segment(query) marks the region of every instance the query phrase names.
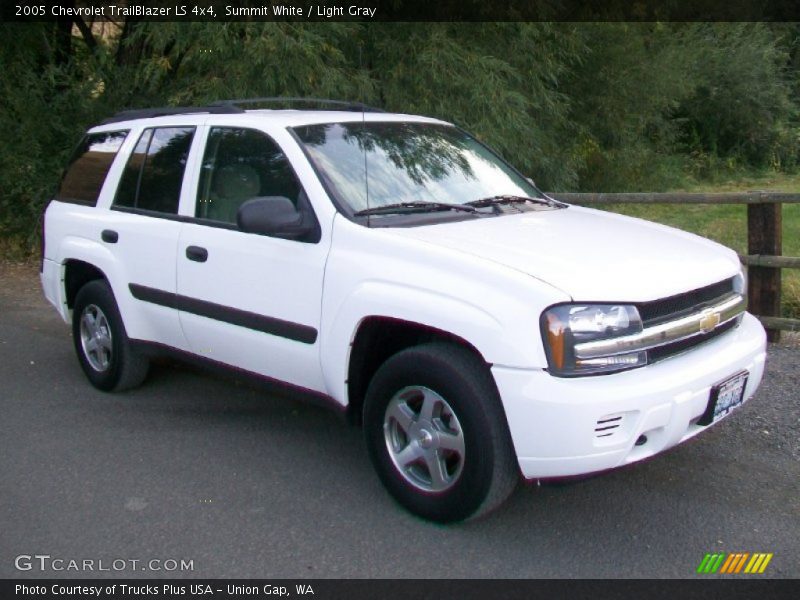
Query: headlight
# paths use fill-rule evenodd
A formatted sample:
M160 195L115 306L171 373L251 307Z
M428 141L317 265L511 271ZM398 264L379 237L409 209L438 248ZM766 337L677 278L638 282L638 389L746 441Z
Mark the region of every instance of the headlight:
M636 307L629 305L595 304L568 304L551 307L542 314L541 326L550 372L554 375L567 377L615 372L647 364L647 351L641 351L582 359L575 356L574 346L579 343L618 337L642 332L642 322Z

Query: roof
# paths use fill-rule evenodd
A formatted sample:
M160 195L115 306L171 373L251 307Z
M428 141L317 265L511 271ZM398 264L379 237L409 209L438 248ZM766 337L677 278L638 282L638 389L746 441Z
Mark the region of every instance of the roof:
M216 121L233 124L258 122L264 124L292 127L315 124L346 122L359 122L363 120L367 122L410 121L446 124L446 122L437 119L415 115L396 113L378 113L343 111L330 111L279 109L269 109L265 110L249 110L238 113L180 113L151 117L142 117L105 123L92 128L91 131L107 131L128 128L145 123L150 126L197 124L212 116L217 117Z
M387 113L379 109L361 104L343 101L311 98L288 98L278 97L220 101L204 106L148 108L122 111L103 121L90 131L105 131L133 126L145 122L149 125L161 125L172 124L177 125L196 124L213 115L219 117L227 123L238 123L258 120L289 127L323 123L365 121L407 121L444 123L436 119L407 114ZM243 106L258 104L295 105L315 104L324 107L307 109L282 107L245 110Z

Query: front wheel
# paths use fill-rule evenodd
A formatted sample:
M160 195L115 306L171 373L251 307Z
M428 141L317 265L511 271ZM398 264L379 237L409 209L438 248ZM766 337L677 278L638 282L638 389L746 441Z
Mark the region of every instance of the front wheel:
M364 411L365 437L372 461L383 483L398 502L417 515L439 522L453 522L485 514L501 504L510 494L518 481L518 470L501 402L487 367L476 355L464 348L452 344L432 343L406 349L391 357L378 369L367 390Z

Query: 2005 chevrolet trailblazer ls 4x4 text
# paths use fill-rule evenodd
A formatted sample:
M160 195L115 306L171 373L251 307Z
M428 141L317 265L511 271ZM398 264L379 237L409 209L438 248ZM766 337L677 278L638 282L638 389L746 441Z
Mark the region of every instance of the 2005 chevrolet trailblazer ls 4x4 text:
M736 253L709 240L652 223L553 201L483 144L453 125L432 119L332 104L337 110L243 109L249 101L226 101L203 107L125 111L87 132L45 214L42 282L46 296L72 328L79 363L91 383L102 390L126 390L144 381L152 355L167 352L235 368L328 402L362 420L369 453L384 486L410 511L436 521L455 521L490 511L509 495L519 478L548 478L596 472L644 459L702 432L753 396L763 375L766 339L762 326L745 309L743 274Z

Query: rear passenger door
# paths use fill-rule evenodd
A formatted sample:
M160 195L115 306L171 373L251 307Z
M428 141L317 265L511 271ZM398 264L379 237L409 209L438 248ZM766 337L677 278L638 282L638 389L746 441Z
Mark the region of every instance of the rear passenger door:
M324 267L328 251L328 236L302 240L284 239L239 231L236 224L236 213L241 204L253 198L276 196L287 198L304 219L315 219L303 186L282 149L272 136L261 130L242 127L209 125L196 188L193 219L183 225L178 252L177 285L181 324L192 351L201 356L316 391L324 391L320 364L318 336ZM276 136L289 133L274 131Z
M186 350L187 345L174 304L174 296L176 289L176 254L182 223L177 215L180 199L196 133L195 126L146 127L141 132L122 173L112 205L104 240L126 274L126 290L114 290L119 297L122 293L131 310L123 310L129 338L155 342Z

